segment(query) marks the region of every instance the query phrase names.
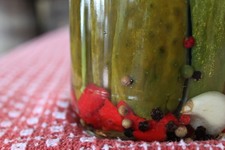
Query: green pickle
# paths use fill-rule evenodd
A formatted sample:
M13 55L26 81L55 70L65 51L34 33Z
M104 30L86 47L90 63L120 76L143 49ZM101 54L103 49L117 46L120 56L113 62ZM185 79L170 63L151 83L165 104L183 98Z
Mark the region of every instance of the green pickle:
M135 114L140 117L147 119L151 119L151 113L154 108L160 108L164 113L173 112L177 109L179 102L183 99L187 99L208 91L216 91L225 92L225 0L190 0L190 6L192 22L192 35L195 40L195 44L191 51L191 57L187 54L188 49L183 46L184 40L188 35L188 19L187 0L171 0L167 1L163 0L70 0L70 20L72 71L72 90L77 97L73 101L78 101L87 85L94 84L107 90L110 94L109 100L116 106L121 100L125 101ZM98 130L97 134L110 137L123 136L120 132L112 131L105 131ZM197 80L190 77L198 71L201 77ZM130 81L129 85L124 85L120 81L124 78ZM188 93L184 98L184 92ZM191 60L191 64L186 63Z
M207 91L219 91L225 93L225 1L223 0L212 1L208 0L202 0L200 1L194 0L191 1L193 29L193 35L197 41L195 47L193 47L192 58L192 66L197 70L202 71L202 79L197 82L191 80L190 87L189 96L192 97Z

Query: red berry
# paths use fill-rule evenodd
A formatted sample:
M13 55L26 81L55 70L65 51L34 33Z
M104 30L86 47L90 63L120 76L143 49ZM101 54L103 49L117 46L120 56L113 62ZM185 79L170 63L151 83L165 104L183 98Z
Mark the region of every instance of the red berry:
M185 37L184 43L184 47L187 48L192 48L193 47L195 43L195 39L191 36L186 38Z

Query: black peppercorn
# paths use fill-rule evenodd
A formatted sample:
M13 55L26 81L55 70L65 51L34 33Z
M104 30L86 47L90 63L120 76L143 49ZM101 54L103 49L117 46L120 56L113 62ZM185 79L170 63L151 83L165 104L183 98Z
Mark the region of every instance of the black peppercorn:
M139 127L138 125L139 130L145 132L143 131L147 131L150 127L149 123L147 122L149 121L142 121L144 122L139 122Z
M195 133L196 140L204 140L206 136L206 128L202 126L200 126L196 128Z
M135 131L131 128L126 129L124 131L124 135L128 137L133 137L133 131Z
M177 129L177 125L172 121L169 121L166 126L167 132L173 132Z
M162 119L164 115L162 111L161 111L159 107L155 108L154 108L151 113L151 115L152 119L158 121Z
M174 132L167 132L167 141L180 141L180 138L176 136Z
M201 79L202 77L202 73L199 71L194 71L193 76L192 74L192 78L196 80L197 81Z
M215 138L211 135L210 134L206 134L204 139L206 140L210 140Z

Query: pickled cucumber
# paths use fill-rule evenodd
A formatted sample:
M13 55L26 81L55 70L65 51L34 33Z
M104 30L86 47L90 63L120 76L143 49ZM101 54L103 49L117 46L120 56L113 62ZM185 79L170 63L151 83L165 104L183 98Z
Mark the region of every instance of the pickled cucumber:
M193 35L196 40L196 44L192 50L192 65L194 69L199 71L202 73L202 77L199 81L191 80L189 87L189 96L190 98L207 91L216 91L225 92L225 33L225 0L218 0L214 1L208 0L191 0L191 7L193 27Z
M126 0L74 0L70 2L71 38L72 72L73 87L78 99L87 84L92 83L105 88L111 93L110 99L115 105L122 100L126 101L136 114L147 119L150 119L150 113L154 107L159 107L165 112L170 112L175 110L180 100L186 96L186 92L184 86L188 85L187 92L187 99L207 91L216 91L225 92L225 0L189 0L191 9L191 24L188 22L187 4L188 0L134 0L130 1ZM191 50L191 58L187 54L187 49L183 45L183 41L188 35L188 25L191 25L193 35L196 41L194 46ZM202 78L197 81L191 77L194 70L202 73ZM120 81L125 77L130 77L133 83L125 86ZM186 73L181 69L186 65L191 65L191 72ZM181 75L185 73L185 78Z
M156 107L161 107L165 112L174 110L178 102L182 95L182 88L184 80L179 73L186 61L185 52L182 42L186 33L186 1L174 0L168 2L163 0L143 0L139 1L115 0L91 1L87 0L71 1L72 12L71 10L71 31L73 78L76 94L78 98L83 89L89 82L105 88L111 93L111 99L114 104L122 100L126 101L132 108L136 114L142 117L149 118L151 110ZM130 86L122 86L121 79L127 75L133 78L134 83Z

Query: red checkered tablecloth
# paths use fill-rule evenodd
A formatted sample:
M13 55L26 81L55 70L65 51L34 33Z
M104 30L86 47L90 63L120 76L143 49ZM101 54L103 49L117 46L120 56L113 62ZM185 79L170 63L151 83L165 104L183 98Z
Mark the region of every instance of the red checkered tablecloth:
M215 141L193 142L186 145L184 141L176 142L165 142L161 143L157 142L129 141L123 141L119 139L99 139L93 136L89 135L79 127L76 114L72 110L70 104L70 70L69 35L68 27L65 27L49 33L23 44L10 53L1 57L0 60L0 150L22 150L27 149L31 150L36 149L40 149L81 150L109 150L120 149L125 150L129 149L133 150L162 149L217 149L224 149L225 145L225 140Z

